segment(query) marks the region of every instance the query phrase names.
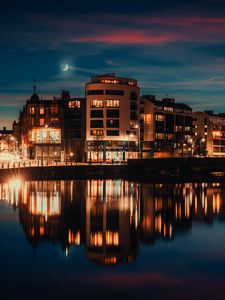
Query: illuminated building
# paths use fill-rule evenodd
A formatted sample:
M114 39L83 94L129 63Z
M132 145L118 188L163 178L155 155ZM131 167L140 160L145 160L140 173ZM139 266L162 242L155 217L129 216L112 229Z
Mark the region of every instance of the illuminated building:
M140 127L139 120L139 97L140 91L136 80L132 79L116 77L115 74L107 74L103 75L92 77L91 82L86 84L85 90L86 94L86 153L88 161L108 161L117 160L121 161L138 157L139 149L139 131Z
M192 156L192 109L185 104L175 103L175 99L167 98L162 99L162 101L156 100L155 96L150 95L141 96L140 107L141 141L142 143L142 158L154 157L187 156Z
M30 99L28 99L20 114L19 122L20 132L21 137L20 144L22 154L25 158L30 159L38 160L42 162L61 161L62 143L62 130L63 116L62 109L56 99L50 100L46 100L40 99L38 95L35 92L36 87L34 87L34 92Z
M137 184L131 184L128 182L117 180L106 181L100 180L88 181L88 184L86 210L86 248L88 259L97 263L108 265L116 264L120 262L132 262L138 252L139 238L138 230L139 218L139 193Z
M63 110L63 134L64 156L65 161L85 161L85 127L86 123L85 116L85 98L78 98L70 97L69 92L63 91L61 95L61 101L59 101L60 105Z
M59 161L85 161L85 156L85 98L71 98L68 91L63 91L60 97L55 97L51 100L42 100L35 92L27 102L20 114L19 122L20 134L20 143L22 154L25 158L37 160L44 162Z
M15 152L17 144L16 138L15 138L13 130L7 130L4 126L2 130L0 130L0 152Z
M225 156L225 114L220 114L216 115L211 111L207 111L203 112L197 112L193 113L194 120L193 125L194 129L195 149L196 155L211 156L217 157L221 156Z

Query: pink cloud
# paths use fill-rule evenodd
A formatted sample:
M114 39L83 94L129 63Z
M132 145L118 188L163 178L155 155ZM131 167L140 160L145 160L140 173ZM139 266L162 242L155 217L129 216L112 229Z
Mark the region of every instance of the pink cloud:
M75 37L68 40L71 42L98 42L116 44L162 44L174 41L178 38L177 34L168 33L158 34L152 34L145 30L120 29L107 33L101 33L93 35L88 35L81 37Z

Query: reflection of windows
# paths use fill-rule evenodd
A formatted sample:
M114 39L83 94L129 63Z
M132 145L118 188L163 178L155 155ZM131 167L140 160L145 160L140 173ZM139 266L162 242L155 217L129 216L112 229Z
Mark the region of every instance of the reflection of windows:
M90 237L90 244L94 246L102 246L103 244L103 239L102 232L91 232Z
M119 245L119 234L118 232L106 231L106 245L112 245L116 246Z
M71 108L80 108L80 101L76 100L71 101L73 100L69 101L68 103L68 107Z
M40 118L40 126L44 126L44 118Z
M119 103L120 105L119 100L116 100L110 99L108 100L106 100L106 107L119 107Z
M103 100L91 100L90 103L90 107L92 108L96 108L94 107L98 108L102 107L100 108L104 107Z

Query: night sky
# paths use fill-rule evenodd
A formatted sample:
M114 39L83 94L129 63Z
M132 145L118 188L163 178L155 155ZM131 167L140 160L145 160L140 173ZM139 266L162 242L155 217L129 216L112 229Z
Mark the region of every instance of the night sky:
M49 0L41 1L9 1L1 3L0 16L0 127L5 125L10 128L13 120L18 118L20 109L28 97L32 94L33 78L37 79L37 91L41 97L48 98L59 95L62 89L68 89L73 96L84 96L84 84L90 80L90 76L97 74L114 72L118 75L130 77L137 79L141 88L142 94L156 94L159 98L167 95L192 106L194 110L213 110L217 112L225 112L225 1L207 0L191 0L187 1L163 0L132 0L96 1L92 0L74 1L53 1ZM62 69L67 63L69 68L65 73Z

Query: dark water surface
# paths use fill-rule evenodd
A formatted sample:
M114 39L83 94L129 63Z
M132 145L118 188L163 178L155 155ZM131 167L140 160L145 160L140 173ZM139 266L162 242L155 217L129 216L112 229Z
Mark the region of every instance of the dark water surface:
M225 188L218 183L202 184L189 183L185 184L144 184L119 180L53 181L43 181L23 182L18 179L13 179L9 182L0 184L0 267L1 299L152 299L225 299Z

